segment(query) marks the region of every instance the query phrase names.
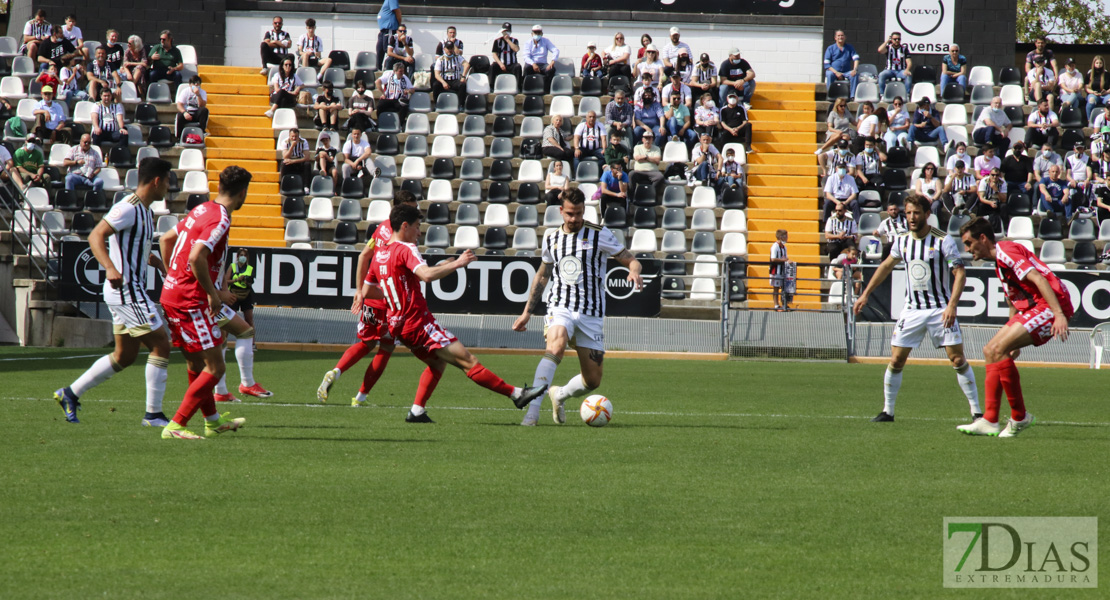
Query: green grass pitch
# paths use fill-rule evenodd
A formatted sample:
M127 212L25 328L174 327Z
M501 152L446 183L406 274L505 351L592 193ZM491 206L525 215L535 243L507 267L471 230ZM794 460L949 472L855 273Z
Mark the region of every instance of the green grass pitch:
M1084 369L1023 369L1027 405L1040 422L1016 439L970 438L955 432L969 414L950 367L908 366L894 424L868 422L881 409L882 365L775 362L703 362L609 359L602 389L615 406L613 423L598 430L583 425L571 405L566 426L553 426L546 402L540 428L519 428L521 412L451 368L428 405L434 426L403 423L422 365L406 354L394 358L366 408L349 407L367 359L338 382L328 407L316 404L315 387L339 354L260 351L256 378L277 395L269 401L220 406L248 420L242 431L202 442L160 440L158 430L140 427L144 392L142 362L85 395L80 425L67 424L50 395L95 361L95 350L0 349L0 536L0 597L9 598L660 598L770 598L1105 597L1096 590L954 590L942 588L942 519L946 516L1097 516L1104 520L1100 542L1107 548L1110 435L1105 375ZM536 357L487 355L483 364L516 384L531 380ZM185 389L184 362L173 356L166 411L175 410ZM569 358L557 374L562 383L576 370Z

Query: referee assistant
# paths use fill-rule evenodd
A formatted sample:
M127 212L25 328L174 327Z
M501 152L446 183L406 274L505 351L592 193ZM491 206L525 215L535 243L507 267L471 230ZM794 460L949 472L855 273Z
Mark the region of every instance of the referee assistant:
M400 26L402 19L402 12L399 6L399 0L383 0L383 4L377 16L377 21L379 29L376 46L376 52L377 70L381 71L384 58L386 57L387 42Z

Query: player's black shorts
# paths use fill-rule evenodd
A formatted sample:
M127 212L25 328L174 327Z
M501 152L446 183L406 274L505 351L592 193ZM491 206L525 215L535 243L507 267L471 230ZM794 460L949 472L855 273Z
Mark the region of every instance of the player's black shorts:
M231 306L232 310L237 311L244 311L253 310L254 306L253 297L253 293L249 293L245 298L239 299L233 304Z

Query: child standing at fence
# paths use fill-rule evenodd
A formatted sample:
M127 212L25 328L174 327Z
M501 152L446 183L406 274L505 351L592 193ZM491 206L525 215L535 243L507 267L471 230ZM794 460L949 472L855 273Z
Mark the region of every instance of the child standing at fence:
M788 310L791 298L786 289L784 283L788 258L786 243L788 239L788 233L784 228L776 231L776 242L771 249L770 282L772 286L775 310L780 311Z

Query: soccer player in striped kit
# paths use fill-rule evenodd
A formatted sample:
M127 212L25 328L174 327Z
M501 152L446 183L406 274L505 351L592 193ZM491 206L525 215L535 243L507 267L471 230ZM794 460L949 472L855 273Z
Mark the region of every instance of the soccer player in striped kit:
M641 265L608 228L583 221L585 198L579 189L568 189L563 196L563 203L560 209L564 222L561 227L547 229L542 244L542 266L533 279L530 295L522 314L511 327L515 331L525 331L529 321L541 301L548 282L552 282L545 319L546 352L537 367L532 388L547 387L552 402L553 418L556 423L565 423L564 402L570 398L585 396L601 385L604 351L603 320L605 312L607 263L610 256L629 270L626 278L638 290L642 289ZM563 386L550 385L568 344L572 344L578 354L581 372ZM532 402L521 424L525 426L536 426L542 401L541 396Z
M958 430L965 434L1005 437L1013 437L1034 423L1034 417L1025 408L1019 373L1014 362L1023 347L1044 345L1055 337L1066 342L1068 335L1068 321L1073 315L1073 304L1068 290L1058 277L1028 249L1014 242L1006 241L996 242L993 228L988 219L979 217L965 223L960 230L962 240L967 250L978 260L994 261L997 274L1010 305L1010 320L982 349L986 363L985 402L986 409L982 418L968 425L957 426ZM999 426L999 409L1003 390L1011 406L1011 417L1004 429Z
M906 287L904 309L891 337L891 358L884 377L884 409L872 422L894 422L894 408L902 380L902 371L911 351L919 345L927 332L935 346L943 347L956 373L959 386L968 400L973 421L982 418L974 373L964 356L961 331L956 316L957 307L966 281L966 274L959 246L954 238L928 225L930 205L926 197L912 193L905 201L905 211L909 232L896 237L887 258L881 263L863 292L852 307L857 315L865 307L871 293L894 269L899 262L905 262Z
M79 398L89 390L105 381L134 362L141 344L150 349L146 370L147 389L146 412L142 420L143 426L164 426L169 423L162 411L171 348L169 335L160 312L146 292L148 263L165 274L165 268L161 260L151 252L155 218L149 207L153 202L164 198L168 189L171 163L157 158L146 158L138 166L139 183L136 191L115 204L88 237L90 247L97 260L106 272L102 295L112 315L115 349L112 354L101 357L71 385L57 390L53 396L61 406L68 422L79 423L76 412L80 406Z

